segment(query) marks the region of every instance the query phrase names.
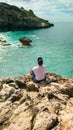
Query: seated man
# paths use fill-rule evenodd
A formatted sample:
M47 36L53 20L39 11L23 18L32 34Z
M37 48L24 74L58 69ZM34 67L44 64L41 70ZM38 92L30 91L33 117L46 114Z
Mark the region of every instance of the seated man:
M35 81L38 82L40 82L46 79L45 73L46 71L46 66L43 66L43 60L40 56L37 60L38 62L38 66L35 67L31 69L30 73Z

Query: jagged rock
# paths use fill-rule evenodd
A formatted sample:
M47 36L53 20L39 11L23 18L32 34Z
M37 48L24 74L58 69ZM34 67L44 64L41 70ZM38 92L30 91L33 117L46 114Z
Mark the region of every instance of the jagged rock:
M36 29L41 28L45 28L49 27L54 26L53 24L49 23L49 21L42 19L38 17L34 14L32 10L27 11L23 8L19 8L13 5L11 5L4 3L0 2L0 31L6 31L21 30Z
M19 88L19 85L18 85L14 82L9 83L7 84L11 87L15 87L13 88L17 89Z
M1 80L1 83L4 84L14 83L14 78L5 78Z
M22 89L22 88L26 88L26 84L23 82L19 80L15 80L15 84L16 83L18 87Z
M35 118L35 121L33 122L35 122L33 126L33 129L31 130L49 130L53 128L58 122L57 116L55 115L51 115L47 112L43 111L43 112L38 113Z
M29 39L24 37L20 38L19 37L19 41L22 43L22 47L23 46L27 45L25 46L31 46L31 44L29 43L33 42Z
M31 82L27 83L27 90L30 91L38 91L38 87L36 83L35 85L35 83L30 81Z
M0 125L1 125L8 119L9 119L12 114L12 112L8 107L7 109L7 105L6 108L3 108L1 113L0 114Z
M0 45L3 46L7 46L12 45L6 41L6 40L1 37L0 40Z
M66 94L70 96L68 97L73 97L73 83L72 83L68 81L69 82L64 83L66 84L61 85L61 87L60 91L64 94Z
M0 100L3 101L10 97L15 91L15 89L6 84L3 84L3 88L0 92L0 95L1 99Z
M10 126L4 129L5 130L14 130L12 129L17 130L31 130L31 124L32 116L31 111L27 110L25 113L25 111L12 117L11 116L10 122L13 122L9 125Z
M46 82L44 81L39 83L35 83L32 78L31 75L26 75L19 77L12 78L8 78L0 79L0 130L42 130L72 130L73 128L73 78L63 78L59 75L52 73L47 73L46 76L47 80L52 81L45 84Z
M46 78L49 79L51 80L49 81L58 82L60 80L61 82L62 77L61 76L54 73L46 73Z
M9 99L12 103L18 101L22 98L22 94L20 90L16 90L14 94L13 93Z

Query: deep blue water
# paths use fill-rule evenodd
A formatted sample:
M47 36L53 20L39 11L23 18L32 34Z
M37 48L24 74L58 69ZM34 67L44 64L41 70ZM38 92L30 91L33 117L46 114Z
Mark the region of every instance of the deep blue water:
M0 36L4 37L8 42L12 44L11 46L4 47L0 46L0 78L5 77L18 76L23 75L30 72L30 70L33 66L37 65L37 58L40 56L42 56L44 60L44 63L47 67L47 71L49 72L53 72L62 75L62 76L73 77L73 23L69 23L69 22L67 23L55 23L54 22L55 26L50 28L37 30L25 31L6 32L0 33ZM18 38L23 37L23 36L29 38L33 41L31 47L20 47L18 46L19 42Z

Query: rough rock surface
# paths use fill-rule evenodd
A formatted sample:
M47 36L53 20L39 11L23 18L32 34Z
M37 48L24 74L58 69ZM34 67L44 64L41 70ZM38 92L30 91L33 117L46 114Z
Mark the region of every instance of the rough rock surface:
M4 3L0 2L0 31L8 31L21 30L36 29L40 28L44 28L53 26L53 24L49 23L49 21L43 19L38 17L34 14L32 10L26 11L23 7L19 8L13 5L11 5Z
M46 73L47 78L46 81L41 81L43 82L37 83L33 82L32 78L30 75L26 75L19 77L12 78L8 78L0 79L0 130L73 130L73 78L64 78L54 73ZM48 81L50 80L51 82Z

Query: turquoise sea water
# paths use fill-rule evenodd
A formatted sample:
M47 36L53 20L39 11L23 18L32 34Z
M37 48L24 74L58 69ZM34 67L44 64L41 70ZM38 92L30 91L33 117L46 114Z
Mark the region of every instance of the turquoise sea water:
M54 22L55 26L50 28L37 30L25 31L6 32L0 33L0 36L4 37L8 42L12 44L11 46L4 47L0 46L0 78L7 77L16 76L20 76L30 72L30 70L33 66L37 65L37 57L42 56L44 60L44 63L47 67L47 71L49 72L53 72L62 75L62 76L73 77L73 23L55 23ZM18 46L19 42L18 38L23 37L23 36L29 38L33 41L31 47L20 47Z

